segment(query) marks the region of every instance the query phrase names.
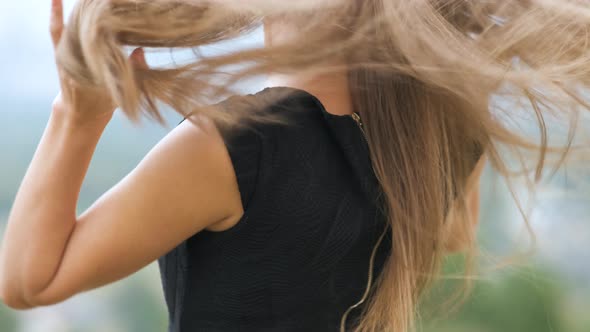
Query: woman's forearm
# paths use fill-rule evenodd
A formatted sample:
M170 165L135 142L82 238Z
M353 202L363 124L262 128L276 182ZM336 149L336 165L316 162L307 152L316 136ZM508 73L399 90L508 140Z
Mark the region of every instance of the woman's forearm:
M70 236L76 224L76 206L81 186L98 141L113 114L108 114L99 120L82 122L77 120L71 115L60 110L54 110L18 192L10 214L6 231L0 250L0 289L4 297L9 296L29 305L33 296L48 286L58 269Z

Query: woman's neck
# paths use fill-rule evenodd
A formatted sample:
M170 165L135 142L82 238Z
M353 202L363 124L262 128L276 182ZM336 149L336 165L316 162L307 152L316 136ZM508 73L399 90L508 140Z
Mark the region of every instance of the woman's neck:
M329 113L340 115L347 115L352 114L353 110L348 81L347 73L328 73L330 74L308 75L305 77L298 75L273 75L269 77L266 85L269 87L289 87L307 91L319 99Z

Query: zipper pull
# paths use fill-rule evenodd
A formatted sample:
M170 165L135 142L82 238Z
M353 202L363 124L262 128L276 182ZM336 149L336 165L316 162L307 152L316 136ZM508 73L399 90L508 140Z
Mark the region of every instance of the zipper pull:
M359 114L357 112L353 112L351 115L355 122L357 122L357 123L362 129L363 125L363 124Z
M356 122L363 135L363 136L366 141L366 135L361 117L360 117L359 113L355 112L354 111L351 115L352 119Z

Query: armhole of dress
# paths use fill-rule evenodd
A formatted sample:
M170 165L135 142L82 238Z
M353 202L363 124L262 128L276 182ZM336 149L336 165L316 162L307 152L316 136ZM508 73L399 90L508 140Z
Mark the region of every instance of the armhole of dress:
M217 127L229 155L236 178L244 213L238 222L228 230L218 231L203 230L202 233L217 234L223 234L232 233L244 227L247 222L249 212L254 198L261 181L263 150L263 138L261 133L255 128L246 126L229 130L223 128ZM178 125L184 122L185 118Z

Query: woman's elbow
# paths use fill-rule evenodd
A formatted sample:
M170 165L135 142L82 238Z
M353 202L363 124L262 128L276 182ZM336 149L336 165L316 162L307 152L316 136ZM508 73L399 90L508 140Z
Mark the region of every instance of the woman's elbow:
M6 306L12 309L17 310L26 310L33 309L35 306L26 301L22 293L10 287L5 285L0 285L0 301Z
M19 287L13 282L9 282L6 275L5 275L0 272L0 301L6 306L12 309L17 310L26 310L31 309L35 307L30 300L27 300L28 297L21 287Z
M34 308L54 305L63 302L63 300L60 300L40 297L28 296L23 296L18 292L2 290L0 293L0 301L6 306L12 309L17 310L29 310Z
M11 309L18 310L27 310L39 307L53 305L65 300L65 298L59 298L55 296L48 296L43 293L32 292L7 282L0 275L0 302Z

